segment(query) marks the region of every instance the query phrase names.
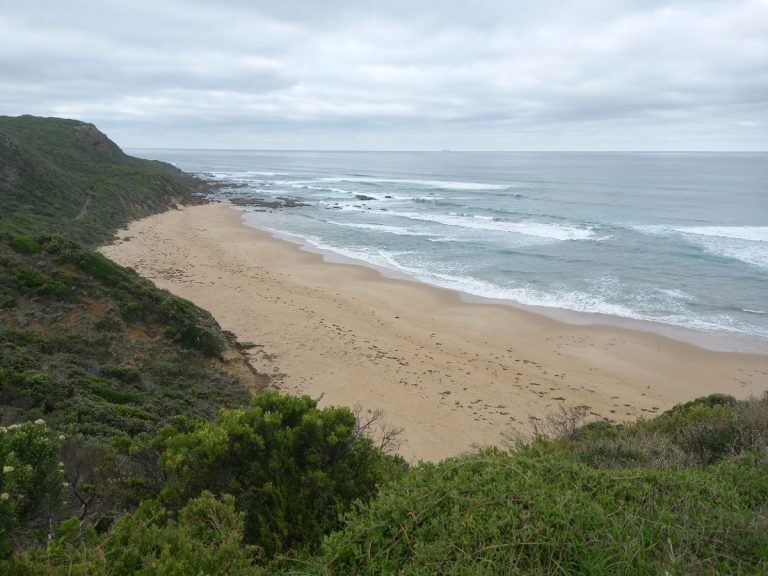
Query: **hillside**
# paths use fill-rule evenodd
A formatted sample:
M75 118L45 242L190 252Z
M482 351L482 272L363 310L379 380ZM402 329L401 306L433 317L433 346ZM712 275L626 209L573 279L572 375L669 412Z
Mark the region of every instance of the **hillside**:
M204 183L166 163L135 158L127 155L105 135L92 125L73 120L22 116L0 118L0 231L30 234L58 234L90 246L109 240L116 229L128 221L167 209L179 203L200 202L195 193L205 190Z
M159 290L129 270L118 267L99 254L83 250L73 243L57 238L14 237L7 244L0 240L0 324L5 328L0 333L0 424L42 418L66 433L105 438L120 433L134 434L156 430L161 422L178 415L214 417L219 407L244 405L249 397L246 387L258 379L241 382L226 369L245 362L241 359L223 360L224 352L234 348L210 315L187 302Z
M152 488L158 464L149 447L136 448L174 420L211 419L223 408L242 406L269 380L251 369L233 335L224 333L211 315L188 302L156 288L152 283L83 246L111 239L117 227L126 221L185 203L200 201L195 194L204 189L203 183L167 164L129 157L92 125L70 120L5 116L0 119L0 425L3 431L25 422L42 421L67 440L60 446L61 472L73 481L56 510L26 512L18 530L29 531L76 512L82 519L97 523L111 518L117 510L134 506L137 498ZM6 452L0 440L0 457L15 459L14 452Z

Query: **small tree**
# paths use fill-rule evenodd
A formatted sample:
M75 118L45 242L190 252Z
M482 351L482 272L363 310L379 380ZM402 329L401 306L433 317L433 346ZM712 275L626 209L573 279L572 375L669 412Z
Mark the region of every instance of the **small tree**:
M543 438L573 438L589 416L590 410L588 406L581 405L577 406L569 406L559 405L558 410L547 414L542 418L531 415L529 417L529 432L522 431L518 428L511 426L502 433L502 444L508 449L513 451L535 440Z
M317 409L317 402L307 396L298 397L269 392L254 397L251 408L223 411L216 422L204 422L191 432L176 433L167 429L161 437L164 447L163 462L173 478L164 492L166 498L178 498L179 504L205 490L218 494L233 494L239 509L245 512L245 540L263 548L267 557L295 548L315 548L324 535L340 525L340 518L356 499L366 500L374 494L379 484L398 473L401 468L395 458L387 456L360 432L353 414L346 408Z
M51 519L60 506L63 487L63 471L59 461L59 440L52 437L51 431L42 419L0 429L0 463L2 467L0 474L0 557L6 557L12 552L14 542L23 536L38 530L49 530Z

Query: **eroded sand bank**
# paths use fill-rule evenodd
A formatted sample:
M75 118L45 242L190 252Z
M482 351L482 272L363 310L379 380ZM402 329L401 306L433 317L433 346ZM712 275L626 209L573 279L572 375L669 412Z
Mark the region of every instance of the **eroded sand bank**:
M388 423L405 428L401 453L408 458L434 460L465 451L476 445L497 444L508 425L525 426L529 415L543 415L560 405L588 405L593 415L620 420L652 415L682 401L719 391L743 397L768 390L768 356L709 351L655 334L614 327L569 325L512 307L462 302L456 293L413 282L387 279L367 267L325 262L322 257L242 224L240 212L224 204L210 204L166 212L131 224L119 237L127 239L101 249L104 254L152 279L158 285L211 311L223 327L263 347L252 349L252 362L259 370L276 375L275 384L284 391L322 397L321 405L360 405L365 409L383 409Z

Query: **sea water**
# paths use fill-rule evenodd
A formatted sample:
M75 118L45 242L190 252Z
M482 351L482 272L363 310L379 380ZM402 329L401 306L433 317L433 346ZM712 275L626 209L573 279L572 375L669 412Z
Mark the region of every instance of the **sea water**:
M261 198L294 197L307 206L270 211L244 208L246 223L311 246L468 295L514 304L648 321L751 342L768 353L768 153L531 153L447 152L314 152L190 150L134 150L133 154L164 160L205 177L233 182L237 187L221 190L222 198L256 196Z

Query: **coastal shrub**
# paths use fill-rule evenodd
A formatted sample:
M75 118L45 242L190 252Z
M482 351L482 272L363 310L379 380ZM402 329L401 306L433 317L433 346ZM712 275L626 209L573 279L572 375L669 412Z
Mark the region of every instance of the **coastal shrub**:
M563 417L571 412L565 409L535 421L530 434L522 434L516 430L506 434L506 445L511 451L530 450L532 446L546 446L547 451L560 451L567 457L594 467L613 468L648 466L665 468L694 466L701 467L727 459L741 456L753 450L768 453L768 392L761 397L738 401L727 395L715 394L678 405L650 420L642 420L629 424L616 424L606 421L595 421L569 431L572 419ZM562 426L565 421L567 430L564 434Z
M134 392L129 392L117 389L108 385L104 386L97 386L93 388L93 392L98 396L114 404L126 404L138 401L140 395Z
M768 458L768 391L758 398L752 398L739 404L736 411L733 427L734 431L734 441L732 449L733 454L741 454L752 452L759 454L764 458Z
M98 319L95 324L95 328L100 331L110 333L116 333L121 332L124 328L123 323L117 318L113 316L109 315L105 315Z
M160 440L164 448L163 461L173 480L165 490L165 499L184 501L207 489L215 494L232 494L245 516L244 532L246 541L261 547L267 557L293 550L315 548L324 535L340 525L340 517L358 499L366 500L372 497L381 483L399 474L398 462L374 447L371 440L356 433L355 417L347 408L317 408L317 402L307 396L297 397L269 392L254 396L250 408L222 411L216 422L202 422L190 432L165 431Z
M595 437L575 443L573 447L573 457L575 461L599 468L652 467L665 468L695 465L699 463L685 452L683 448L666 436L655 432L633 436L625 434L610 437Z
M0 164L7 174L16 174L14 179L0 179L0 197L4 200L0 214L0 232L23 237L17 244L28 254L35 247L27 239L37 234L57 234L90 245L109 241L117 228L129 221L162 211L178 203L195 203L193 191L206 187L202 182L167 164L127 156L103 134L91 126L70 120L25 116L16 118L0 117ZM84 132L95 136L83 139Z
M581 427L589 415L589 408L585 406L568 406L560 405L557 410L551 412L541 417L529 416L528 430L522 430L515 426L511 426L502 433L502 445L511 450L522 448L539 439L551 438L572 439L581 433ZM593 435L597 433L597 429L594 425L591 429Z
M115 434L151 432L177 414L213 417L220 407L246 405L250 397L247 388L218 363L199 353L201 348L215 357L227 342L213 318L191 304L179 306L172 325L159 310L162 303L175 297L157 289L128 269L117 268L125 279L117 288L78 269L71 261L82 249L70 242L53 236L39 238L42 253L34 255L18 254L0 240L0 254L8 260L8 274L0 274L0 302L7 293L8 301L20 304L4 312L0 334L0 408L5 423L43 418L67 434L79 434L106 439ZM127 328L117 315L124 304L133 305L144 316ZM71 254L59 261L61 252ZM10 324L17 328L2 330Z
M196 575L256 576L252 566L258 555L258 548L242 543L243 515L235 510L234 500L230 495L218 499L206 492L189 502L177 516L152 499L144 502L137 509L120 517L106 534L98 534L91 528L80 529L77 517L61 522L57 536L46 548L32 549L14 559L8 566L17 576L65 576L95 574L107 574L118 576Z
M736 422L739 404L733 397L721 394L715 394L675 406L654 419L638 423L637 428L640 433L659 433L673 440L689 458L703 465L715 462L730 454L735 447L736 437Z
M32 292L37 294L61 298L66 298L73 295L73 290L68 284L67 278L61 274L57 274L50 276L38 270L25 266L21 266L15 271L14 276L17 286L24 292Z
M8 243L11 248L17 252L23 254L35 254L39 252L41 248L35 237L24 235L14 235L9 238Z
M19 551L12 557L0 562L0 569L4 569L5 573L17 576L86 576L90 574L105 574L106 564L100 544L101 539L90 525L81 529L78 517L72 517L60 524L56 533L46 546L30 547Z
M643 428L656 430L669 435L677 434L693 424L726 419L734 414L738 404L736 400L729 396L717 395L713 401L710 397L705 397L682 404L677 405L653 419L643 422Z
M202 312L190 302L168 295L159 306L158 313L163 322L167 324L166 333L169 338L183 346L197 350L209 356L219 356L223 350L224 345L220 335L210 328L203 325L201 316Z
M349 514L344 528L325 539L317 556L293 567L302 573L323 574L571 574L762 574L768 569L768 537L765 501L757 500L768 488L768 465L753 460L725 461L722 468L672 470L636 469L632 471L595 469L567 460L560 455L506 454L491 450L417 467L399 482L387 485L376 499ZM752 485L748 490L734 486L734 479L747 474Z
M8 557L14 544L24 538L34 538L37 532L47 530L49 521L59 508L64 487L63 471L59 463L59 442L44 421L39 420L0 428L0 533L0 558Z
M253 573L250 568L257 556L258 548L242 543L243 535L244 515L235 509L235 498L225 495L218 499L209 492L203 492L200 496L190 501L180 512L176 520L170 512L154 501L146 501L134 512L126 515L119 519L104 542L104 555L111 574L118 576L169 574L211 574L244 575Z
M4 396L15 396L17 404L22 403L32 406L38 406L45 402L54 402L59 392L57 385L49 375L41 371L29 369L20 371L4 370L0 378L0 390Z
M0 296L8 305L14 301L14 292L21 292L61 299L76 300L76 291L86 293L95 286L98 294L113 299L123 321L130 324L142 322L162 325L168 338L186 348L196 350L210 357L218 357L225 348L225 343L219 326L210 314L190 302L160 290L131 270L121 267L101 254L83 249L74 242L55 236L41 236L33 239L48 258L45 264L48 269L44 271L29 265L29 260L13 267L13 282L11 287L0 281ZM114 333L123 329L119 319L110 315L96 320L96 328L107 333Z
M127 323L130 324L137 322L143 319L144 315L141 305L135 301L129 301L120 303L120 311L122 319Z
M99 253L82 250L78 250L74 258L72 258L74 264L82 271L101 281L109 286L118 286L122 284L125 279L125 274L120 266Z
M122 366L109 366L104 369L104 375L109 378L112 378L128 385L135 385L141 382L142 374L136 367L120 365Z

